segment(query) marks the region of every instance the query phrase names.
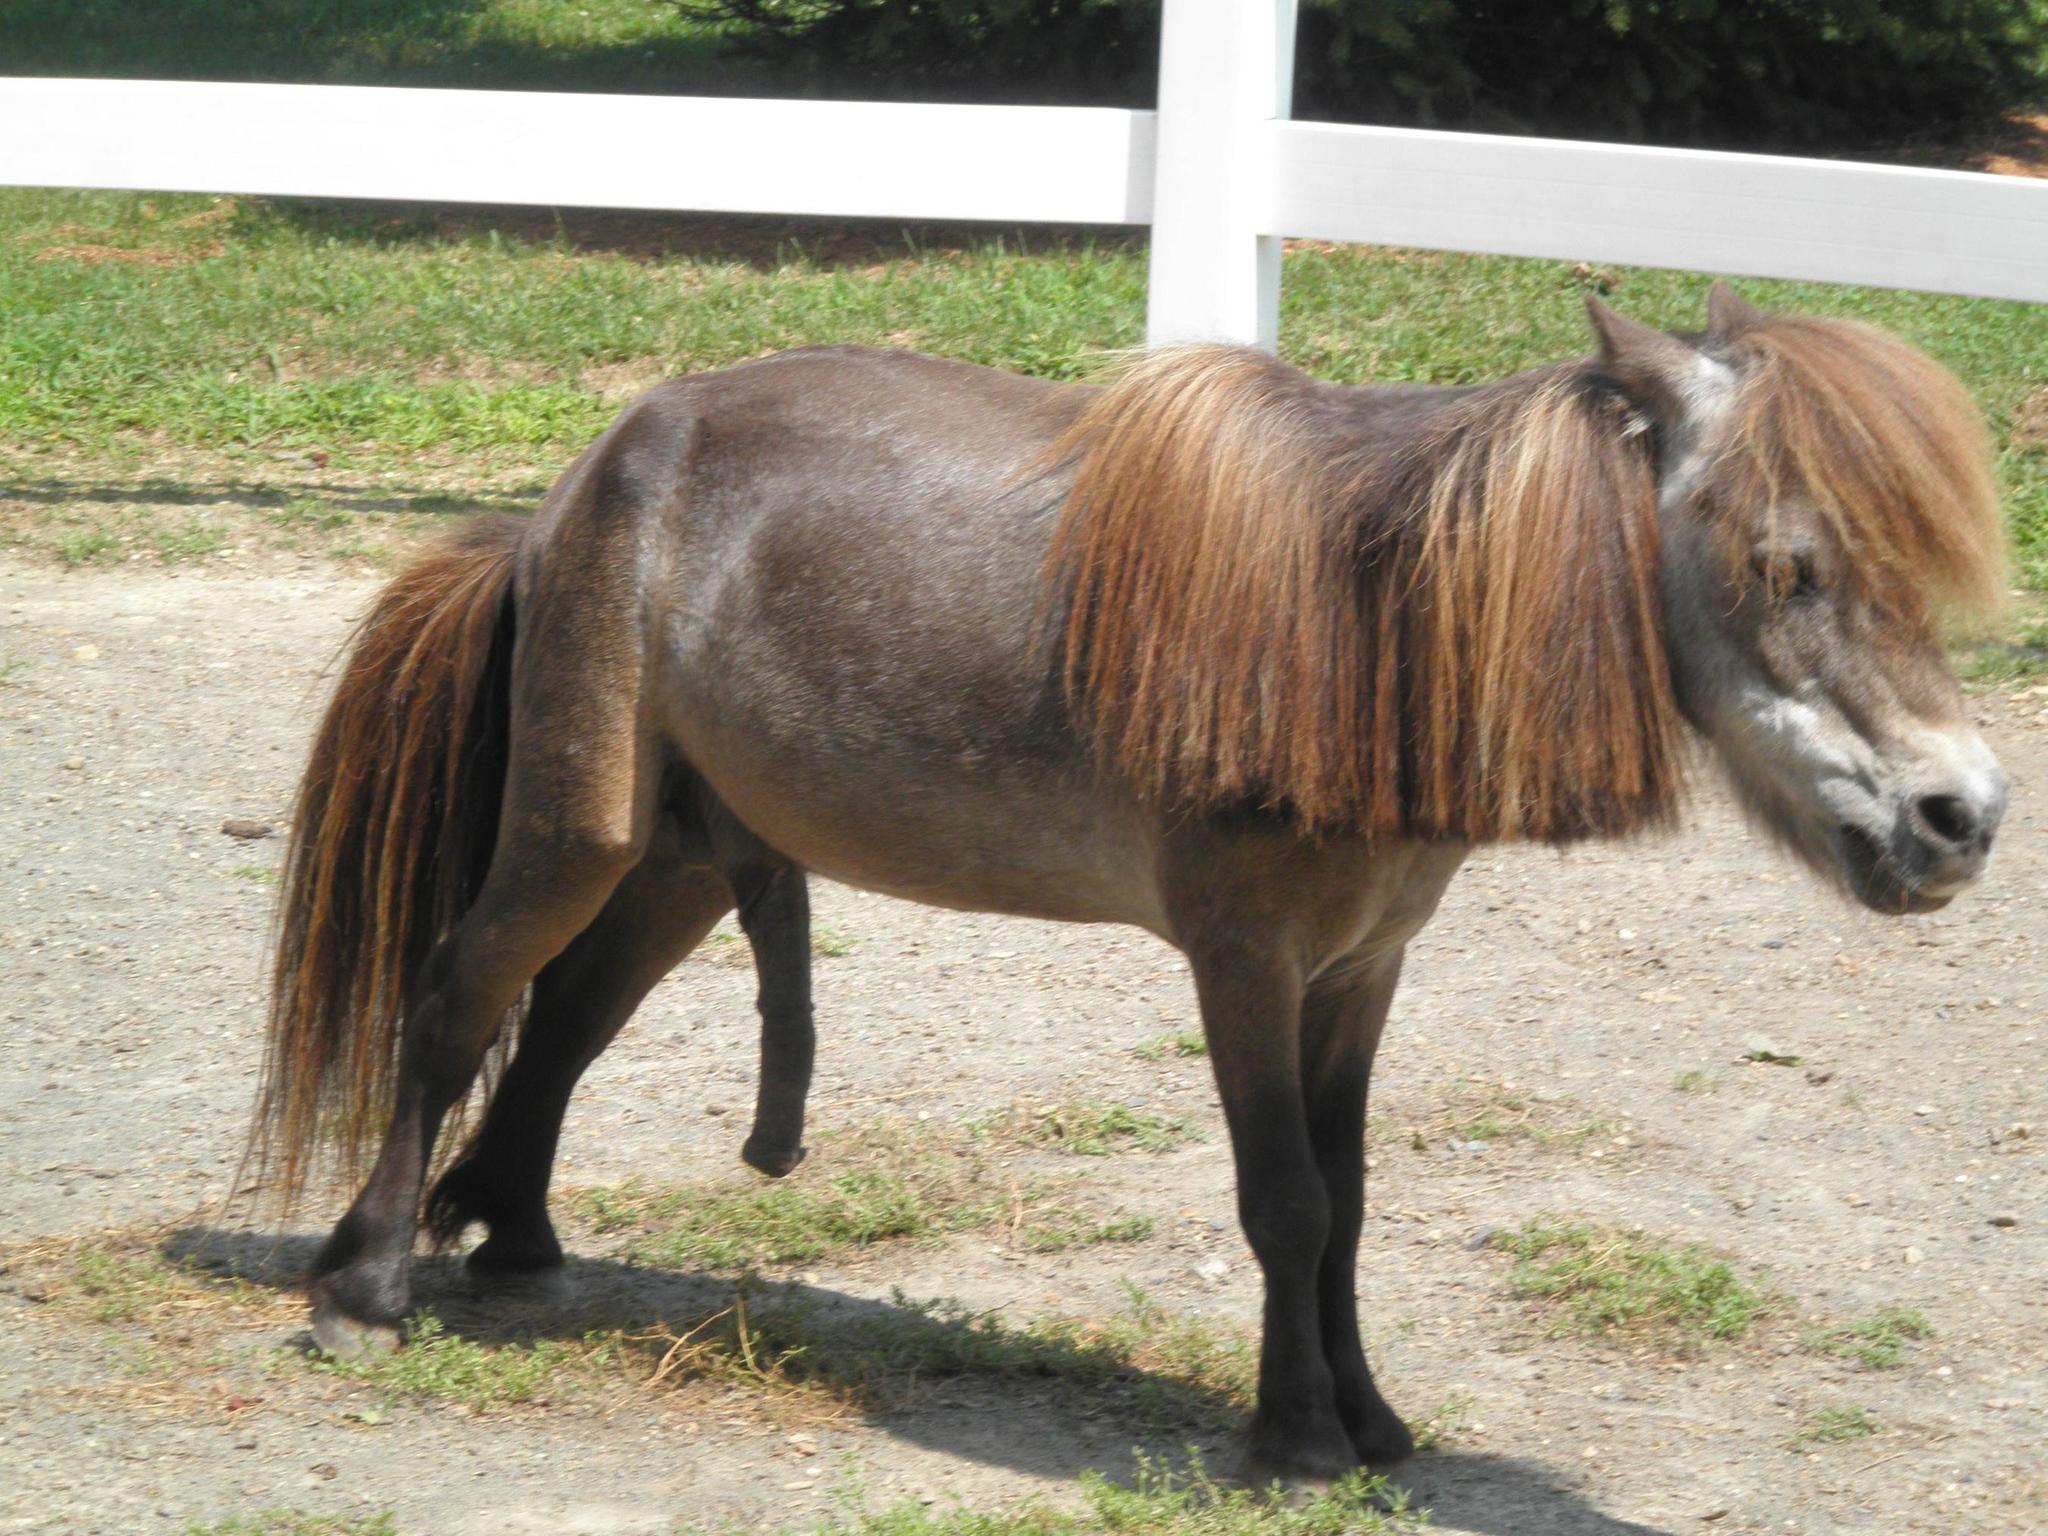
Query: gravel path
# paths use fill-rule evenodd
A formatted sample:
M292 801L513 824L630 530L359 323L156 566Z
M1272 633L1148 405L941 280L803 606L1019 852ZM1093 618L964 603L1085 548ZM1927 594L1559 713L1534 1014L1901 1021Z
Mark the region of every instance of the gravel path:
M2038 1450L2048 1438L2048 920L2048 689L1975 702L2015 784L2005 844L1986 890L1933 917L1886 922L1844 906L1758 844L1710 792L1684 836L1623 847L1490 852L1472 861L1414 950L1376 1091L1375 1183L1360 1285L1389 1396L1416 1417L1451 1399L1463 1418L1410 1478L1443 1531L1519 1536L1716 1531L2008 1533L2038 1527L2048 1494ZM324 670L370 587L354 577L60 571L0 558L0 1207L11 1240L191 1219L225 1194L254 1084L267 916L280 841L224 837L223 818L282 821ZM834 1486L998 1501L1064 1489L1083 1466L1125 1471L1131 1439L1116 1423L966 1382L911 1411L826 1425L807 1446L739 1401L711 1413L540 1408L474 1418L427 1404L365 1427L342 1385L257 1377L265 1405L243 1411L150 1403L102 1330L66 1323L0 1272L0 1529L165 1532L265 1507L394 1508L403 1533L655 1532L693 1521L812 1519ZM1195 1022L1181 962L1146 935L941 913L828 887L816 905L849 952L820 962L819 1125L984 1113L1015 1100L1121 1099L1197 1120L1206 1139L1170 1153L1108 1159L1090 1178L1160 1227L1138 1246L1035 1256L972 1238L812 1267L800 1283L839 1296L949 1296L1014 1313L1114 1311L1127 1281L1177 1310L1252 1321L1257 1277L1236 1231L1220 1124L1201 1060L1141 1060L1136 1042ZM716 1175L733 1168L751 1094L751 973L715 952L678 971L594 1072L571 1114L561 1178L571 1184ZM1793 1312L1750 1343L1683 1358L1543 1335L1549 1319L1507 1293L1504 1260L1474 1239L1542 1211L1620 1222L1725 1249L1792 1299ZM1799 1348L1801 1317L1852 1318L1889 1305L1920 1308L1937 1331L1896 1370L1873 1373ZM1459 1148L1399 1133L1506 1094L1560 1125L1612 1121L1593 1135ZM1880 1434L1798 1455L1786 1443L1811 1413L1864 1407ZM1760 1042L1798 1066L1744 1062Z

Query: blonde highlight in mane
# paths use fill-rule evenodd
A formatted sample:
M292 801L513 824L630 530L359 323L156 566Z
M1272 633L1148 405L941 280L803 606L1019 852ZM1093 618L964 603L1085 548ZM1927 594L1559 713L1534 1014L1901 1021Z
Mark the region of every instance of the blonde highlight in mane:
M1342 432L1335 392L1263 354L1193 347L1145 356L1095 396L1052 451L1076 466L1048 560L1052 589L1068 596L1062 639L1068 695L1090 724L1102 759L1150 802L1193 811L1254 807L1283 812L1312 827L1384 835L1563 840L1631 831L1672 816L1682 785L1681 731L1658 625L1654 472L1622 402L1575 367L1545 370L1450 401L1390 450L1368 454Z
M1729 340L1725 353L1742 378L1709 488L1739 542L1754 534L1748 521L1793 496L1811 502L1840 543L1848 569L1877 605L1896 617L1917 621L1932 606L1984 612L1999 607L2006 595L2005 535L1998 504L1989 435L1974 401L1955 377L1924 354L1873 328L1842 320L1773 315Z

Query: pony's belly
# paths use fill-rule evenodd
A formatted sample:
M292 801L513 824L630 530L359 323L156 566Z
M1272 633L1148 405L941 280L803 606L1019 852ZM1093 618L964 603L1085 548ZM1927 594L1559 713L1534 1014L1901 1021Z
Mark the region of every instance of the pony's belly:
M703 749L701 742L690 754L692 764L721 801L758 837L810 871L851 886L936 906L1067 921L1127 923L1163 932L1154 825L1139 810L1057 776L1020 774L1016 765L911 762L870 755L861 759L742 749Z

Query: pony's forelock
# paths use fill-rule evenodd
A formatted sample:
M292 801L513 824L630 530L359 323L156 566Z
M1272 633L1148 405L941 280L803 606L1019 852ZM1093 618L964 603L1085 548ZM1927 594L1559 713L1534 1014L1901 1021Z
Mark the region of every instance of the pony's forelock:
M1731 338L1724 352L1741 377L1713 456L1703 504L1722 517L1734 559L1740 559L1777 507L1797 498L1820 516L1845 555L1845 569L1870 599L1896 618L1917 621L1931 610L1996 610L2007 594L2005 539L1985 424L1973 400L1953 375L1922 353L1873 328L1842 320L1773 315Z

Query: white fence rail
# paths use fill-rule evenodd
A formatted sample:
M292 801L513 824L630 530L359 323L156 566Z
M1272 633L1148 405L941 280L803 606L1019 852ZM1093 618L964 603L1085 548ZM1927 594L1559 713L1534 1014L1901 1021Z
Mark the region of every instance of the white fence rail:
M441 201L1153 226L1148 334L1156 341L1211 337L1273 343L1282 236L1595 260L2048 301L2048 184L1977 174L1796 159L1287 121L1295 0L1166 0L1159 112L154 81L0 79L0 184Z
M1150 213L1153 115L1118 110L926 105L364 87L107 80L0 79L0 184L434 201L1076 223L1146 223Z

